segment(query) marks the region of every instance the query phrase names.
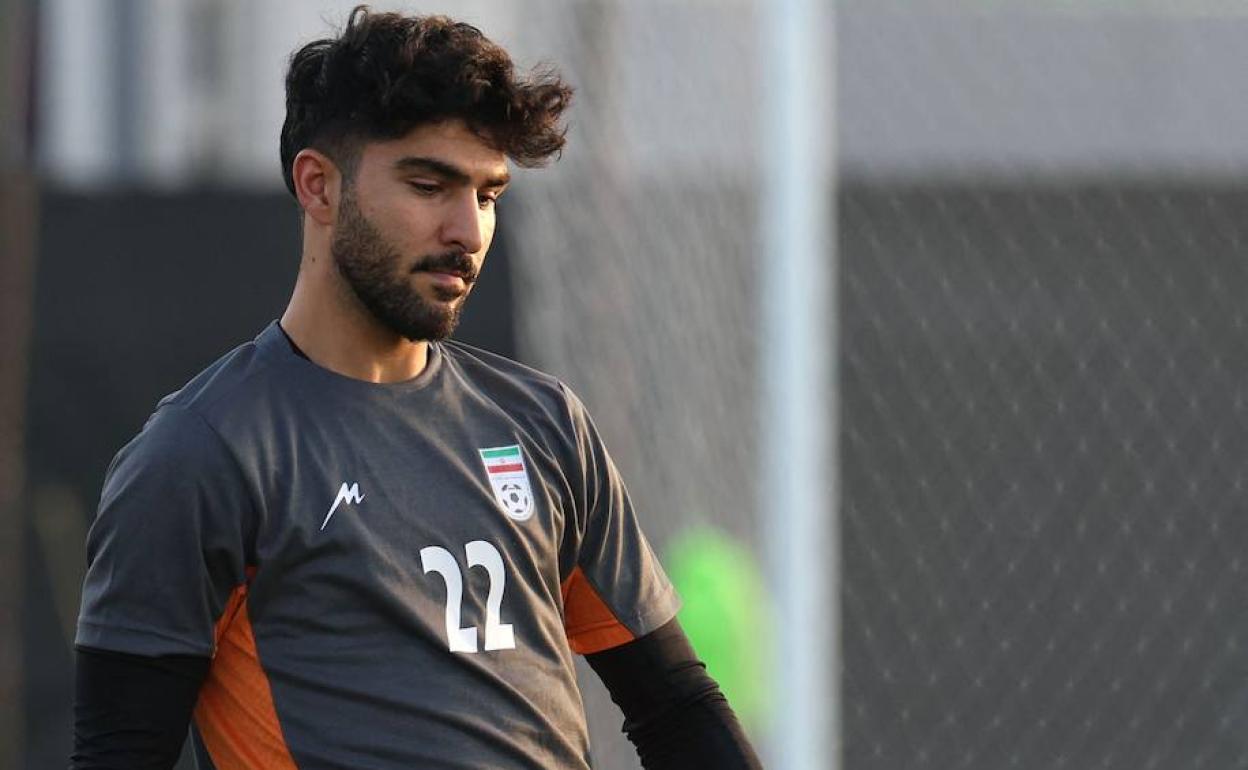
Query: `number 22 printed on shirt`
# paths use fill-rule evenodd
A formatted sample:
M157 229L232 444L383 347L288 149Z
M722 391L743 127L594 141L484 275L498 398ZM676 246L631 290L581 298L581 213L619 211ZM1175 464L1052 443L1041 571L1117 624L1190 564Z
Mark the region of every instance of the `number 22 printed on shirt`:
M445 613L447 638L450 652L478 653L478 629L474 627L460 628L463 592L463 574L457 561L450 551L439 546L427 546L419 552L424 573L435 572L442 576L447 588ZM475 566L485 567L489 576L490 585L487 597L487 608L484 638L484 651L490 651L516 648L512 626L501 622L501 607L506 581L506 573L501 554L493 545L485 541L477 540L465 544L468 568Z

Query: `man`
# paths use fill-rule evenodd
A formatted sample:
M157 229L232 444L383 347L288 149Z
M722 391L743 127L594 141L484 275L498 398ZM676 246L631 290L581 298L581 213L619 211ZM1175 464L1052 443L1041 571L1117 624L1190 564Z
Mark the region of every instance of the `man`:
M625 489L581 403L556 379L449 339L494 235L494 205L508 184L508 161L538 166L564 145L561 117L572 91L554 75L517 76L506 53L469 26L440 17L406 17L355 9L340 37L310 43L291 59L281 153L285 181L303 211L303 254L294 292L282 318L169 396L110 466L90 540L79 634L74 768L167 768L173 766L193 712L195 750L201 768L586 768L591 757L571 655L584 653L626 715L624 726L647 768L759 766L723 696L696 659L675 618L677 598L639 529Z

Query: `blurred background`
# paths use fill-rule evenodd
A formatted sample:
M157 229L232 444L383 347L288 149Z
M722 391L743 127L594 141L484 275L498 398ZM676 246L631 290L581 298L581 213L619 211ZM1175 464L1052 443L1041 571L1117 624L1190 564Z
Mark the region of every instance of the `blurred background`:
M1244 299L1248 294L1248 2L1235 0L829 0L829 59L826 136L838 147L833 204L835 305L825 339L839 366L832 430L840 456L823 481L839 512L840 645L830 647L844 768L1248 768L1248 487L1248 369ZM298 215L280 182L276 149L286 56L342 23L352 3L295 0L9 0L0 9L0 120L4 133L0 232L0 768L64 767L71 735L72 641L87 529L107 463L163 395L281 313L298 264ZM761 280L787 243L760 231L761 180L775 154L762 140L768 94L759 30L773 6L759 0L448 0L442 4L377 2L375 8L447 13L475 23L525 65L553 61L579 87L567 153L553 168L523 173L501 206L499 240L458 336L552 372L586 400L686 601L686 627L762 747L787 706L764 665L777 632L764 545L777 521L763 479ZM583 679L598 767L637 768L614 708L592 676ZM790 184L811 190L824 182L815 172Z

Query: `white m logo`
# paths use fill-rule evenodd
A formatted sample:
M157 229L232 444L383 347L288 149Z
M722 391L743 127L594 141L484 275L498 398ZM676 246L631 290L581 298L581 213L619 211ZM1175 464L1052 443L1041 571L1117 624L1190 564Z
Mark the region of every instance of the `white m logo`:
M335 512L341 503L356 504L361 503L364 497L359 491L358 483L351 483L349 486L345 481L341 486L337 496L333 504L323 522L320 529L323 531L328 522Z

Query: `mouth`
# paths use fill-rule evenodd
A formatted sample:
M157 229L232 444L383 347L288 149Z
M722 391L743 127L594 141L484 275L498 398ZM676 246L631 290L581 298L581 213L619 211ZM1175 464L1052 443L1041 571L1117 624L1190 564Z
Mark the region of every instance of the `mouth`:
M464 273L453 271L423 270L418 273L427 276L434 288L440 292L448 295L452 298L464 294L472 278Z
M412 273L427 276L427 280L436 298L442 301L452 301L466 295L477 276L474 263L468 254L449 252L444 254L427 256L412 266Z

